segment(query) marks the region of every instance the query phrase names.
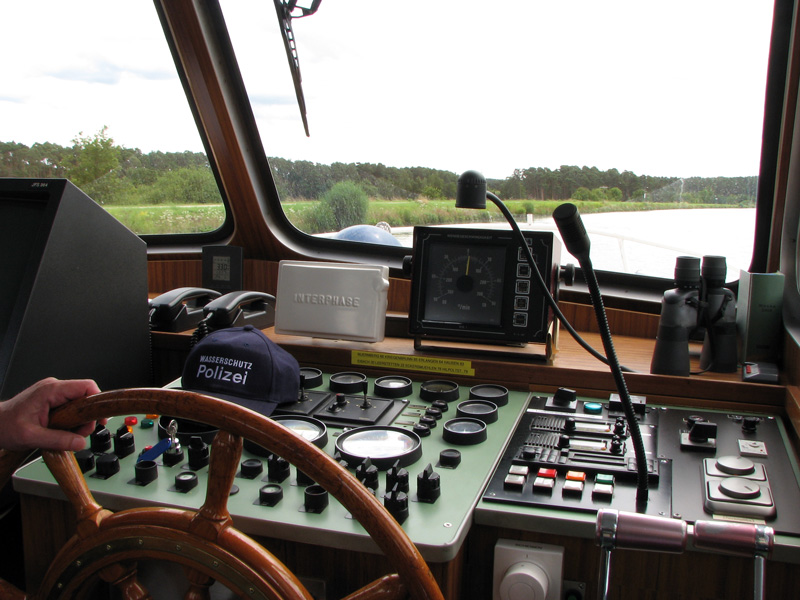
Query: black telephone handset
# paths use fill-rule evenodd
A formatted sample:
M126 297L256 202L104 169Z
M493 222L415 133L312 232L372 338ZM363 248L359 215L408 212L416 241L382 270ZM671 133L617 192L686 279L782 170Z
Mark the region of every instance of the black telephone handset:
M238 327L246 325L251 325L258 329L264 329L274 325L275 315L275 297L267 293L252 291L239 291L226 294L208 303L203 309L206 316L205 323L212 329L218 329L228 327Z
M164 293L150 301L150 326L152 330L176 332L189 330L195 328L204 317L204 307L214 299L220 297L220 293L210 289L194 287L181 287Z

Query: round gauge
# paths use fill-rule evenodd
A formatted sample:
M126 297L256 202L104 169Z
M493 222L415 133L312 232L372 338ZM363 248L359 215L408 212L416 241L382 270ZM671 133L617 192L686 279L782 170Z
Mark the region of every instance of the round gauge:
M412 383L409 378L402 376L384 376L375 380L374 385L374 393L378 396L392 399L405 397L411 395L412 391Z
M469 400L458 403L456 417L471 417L479 420L487 424L496 422L498 418L498 406L492 402L485 400Z
M429 276L425 320L444 320L442 316L458 314L460 322L499 325L503 286L503 270L505 249L497 246L477 247L457 243L443 244L437 253L431 256L428 268Z
M441 400L449 402L459 399L459 389L457 384L451 381L445 380L432 380L422 383L419 395L421 399L430 401Z
M301 367L300 369L301 381L302 379L304 389L312 389L318 387L322 384L322 371L319 369L308 367Z
M356 372L342 372L331 375L329 383L329 387L332 392L347 393L363 393L365 390L364 386L367 380L364 374Z
M328 439L326 425L321 421L311 417L287 415L272 416L274 421L279 423L318 447L323 448L327 443Z
M299 436L304 438L319 448L324 448L328 441L327 428L323 422L311 417L290 415L273 415L271 418L289 429ZM244 449L255 455L263 457L268 457L271 453L264 447L246 439L243 442Z
M468 417L460 417L445 422L443 433L443 439L450 443L462 445L472 445L480 443L487 439L487 427L484 422L474 418Z
M504 386L491 384L474 385L470 390L470 398L490 401L497 406L504 406L508 403L509 391Z
M367 426L352 429L341 434L336 441L336 447L342 457L352 467L369 458L373 464L380 470L390 469L397 462L401 468L418 461L422 454L421 440L417 434L403 428L388 426Z

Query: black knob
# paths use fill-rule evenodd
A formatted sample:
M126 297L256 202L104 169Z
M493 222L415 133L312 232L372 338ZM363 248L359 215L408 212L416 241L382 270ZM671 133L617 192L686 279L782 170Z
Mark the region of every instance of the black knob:
M757 430L760 421L759 417L748 416L743 419L742 424L742 431L748 433L755 433Z
M575 390L567 388L562 388L557 389L553 397L553 402L559 404L569 404L577 400L577 394Z
M135 452L135 442L134 435L128 430L127 426L121 426L116 432L113 443L114 447L114 452L119 458L123 458Z
M389 490L396 488L400 491L407 492L409 491L409 472L404 468L399 467L399 460L395 464L386 471L386 489Z
M626 424L623 418L618 418L615 422L613 433L617 435L623 436L626 431Z
M425 425L430 429L436 428L437 423L437 419L428 415L424 415L419 418L419 423Z
M395 487L384 496L384 505L397 522L401 524L409 517L409 510L408 497L406 493Z
M266 506L275 506L283 497L283 492L281 486L276 484L268 484L261 487L259 491L259 503Z
M433 418L436 420L440 420L442 417L442 411L440 408L431 406L426 409L425 415Z
M164 452L162 456L162 461L165 466L171 467L183 461L185 457L184 452L180 444L176 443Z
M267 471L269 480L275 482L282 482L290 475L290 464L284 459L272 453L267 459Z
M373 490L377 490L379 485L379 472L376 466L372 462L370 458L366 458L356 469L355 474L357 479L368 488Z
M208 444L206 444L200 436L191 436L188 451L188 462L190 469L195 471L208 465L210 452Z
M559 436L558 444L558 448L563 449L568 449L570 445L570 437L567 435L563 435L563 434Z
M611 441L611 453L616 454L620 454L623 448L623 444L621 440L618 436L614 436Z
M431 407L439 409L440 410L442 414L443 413L447 412L449 406L447 401L443 400L435 400L431 403Z
M93 452L89 449L85 449L75 453L75 457L79 467L82 473L86 473L95 467L95 456Z
M263 471L263 464L261 460L257 459L247 459L241 462L241 469L240 473L243 478L250 479L254 479L260 475Z
M691 428L696 422L701 422L707 420L703 417L698 415L691 415L687 417L686 418L687 425Z
M563 282L566 286L573 286L575 279L575 264L569 263L559 268L559 280Z
M198 483L198 478L196 473L188 471L183 471L175 476L175 487L177 491L185 493L196 487Z
M450 468L456 468L460 464L461 460L461 455L460 451L453 449L445 449L440 452L439 457L439 462L440 466Z
M120 471L120 466L118 457L113 454L103 454L96 459L95 465L96 469L95 473L98 477L105 478L112 476Z
M431 434L431 430L428 424L422 423L416 423L413 427L413 431L420 437L426 437Z
M99 454L111 449L112 442L111 441L111 433L104 425L97 425L96 429L90 436L90 446L92 451Z
M434 471L431 464L428 464L423 471L417 478L417 495L419 501L433 503L441 496L440 478L439 474Z
M142 460L144 461L137 462L135 466L135 482L140 485L145 485L157 479L158 475L157 465L155 461L149 460Z
M328 505L329 500L327 491L318 484L307 486L304 493L304 507L307 512L317 513L321 513Z
M329 405L327 410L330 412L338 412L342 410L347 404L347 398L344 393L337 393L335 396L334 401Z
M689 440L696 443L703 443L707 442L712 438L716 438L717 434L717 423L705 422L696 422L691 428L689 432Z
M567 417L564 423L564 431L568 432L572 432L575 431L576 427L576 421L574 417Z

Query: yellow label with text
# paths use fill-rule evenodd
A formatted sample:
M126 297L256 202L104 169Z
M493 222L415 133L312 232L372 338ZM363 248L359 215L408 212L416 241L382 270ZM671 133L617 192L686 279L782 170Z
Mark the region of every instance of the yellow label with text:
M385 353L381 353L353 350L351 354L351 361L353 365L410 370L455 375L474 376L475 372L469 360L458 360L432 357L416 356L409 356Z

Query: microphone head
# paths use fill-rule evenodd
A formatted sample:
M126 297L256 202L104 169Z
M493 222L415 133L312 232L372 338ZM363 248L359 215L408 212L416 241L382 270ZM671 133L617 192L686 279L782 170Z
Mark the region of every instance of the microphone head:
M456 208L482 209L486 209L487 186L486 179L480 172L473 170L468 170L461 174L457 181L456 204Z
M558 206L553 213L553 217L561 235L563 241L568 251L581 262L589 257L589 252L591 244L577 208L574 204L569 203L565 203Z

